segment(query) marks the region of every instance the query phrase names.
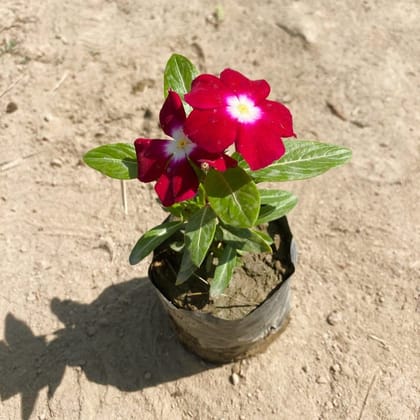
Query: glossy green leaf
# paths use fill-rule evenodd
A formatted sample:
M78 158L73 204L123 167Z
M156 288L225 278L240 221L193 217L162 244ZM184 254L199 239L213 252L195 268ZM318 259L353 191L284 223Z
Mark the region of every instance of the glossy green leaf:
M210 296L214 297L221 294L228 286L233 274L234 269L236 265L236 250L230 246L226 245L219 259L218 265L215 270L214 277L210 285Z
M175 203L168 207L164 207L165 211L170 213L177 218L183 220L187 220L191 218L193 214L202 208L206 203L205 192L202 185L200 183L198 191L195 197L191 199Z
M217 218L213 210L209 206L205 206L193 215L185 226L185 244L190 253L192 262L198 267L201 265L213 241L217 223Z
M195 66L184 56L177 54L173 54L167 62L164 73L164 96L166 97L170 89L178 93L183 100L183 98L185 93L189 92L191 88L191 84L193 80L199 73ZM187 104L183 103L187 113L190 111L191 107Z
M123 143L117 143L115 144L103 145L89 151L84 155L83 159L86 164L92 168L97 170L103 174L112 178L125 180L126 179L132 179L137 177L137 160L134 145Z
M219 226L219 230L221 233L222 241L233 248L241 251L259 253L272 251L271 247L272 241L271 237L260 231L247 228L237 228L230 226Z
M279 218L283 216L293 209L297 203L297 197L291 193L286 191L276 190L260 190L261 202L260 212L258 217L257 224L268 222Z
M285 140L286 151L285 155L277 161L265 168L253 172L249 171L255 182L284 181L288 181L305 179L317 176L333 168L344 164L351 159L352 153L350 149L343 147L314 141L294 140ZM246 167L245 162L241 160L241 166Z
M129 262L133 265L138 263L150 253L158 246L178 231L183 225L183 223L179 221L173 221L171 222L165 222L160 225L156 226L147 232L141 237L133 248L129 257Z
M209 203L217 215L225 224L238 227L249 227L254 226L258 216L260 205L260 198L258 189L250 176L242 169L238 167L229 169L224 172L220 172L212 169L208 173L204 182L204 187L207 193Z
M213 210L209 207L205 206L194 214L185 226L185 245L183 251L183 255L178 275L176 284L180 284L187 280L193 273L202 264L213 241L217 224L217 218Z

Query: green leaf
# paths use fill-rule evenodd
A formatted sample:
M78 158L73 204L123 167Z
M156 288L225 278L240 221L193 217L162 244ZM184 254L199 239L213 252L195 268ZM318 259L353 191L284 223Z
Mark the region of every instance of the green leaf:
M192 215L194 213L199 210L203 206L197 202L197 196L193 199L187 200L181 202L175 203L168 207L164 207L164 210L170 213L174 216L182 220L189 219Z
M258 216L260 205L260 198L258 189L250 176L242 169L238 167L229 169L224 172L220 172L213 169L209 171L204 182L204 187L207 193L209 203L217 215L225 224L238 227L249 227L254 226Z
M130 264L133 265L138 263L150 253L158 246L175 233L183 226L183 222L177 221L173 221L171 222L165 222L153 228L147 232L139 239L134 247L131 252L129 259Z
M267 167L253 172L249 172L255 182L286 181L306 179L317 176L332 168L342 165L351 159L352 153L350 149L343 147L314 141L294 140L285 140L286 152L280 159ZM245 166L244 160L240 166Z
M205 206L194 214L185 226L185 246L183 251L183 255L176 283L177 285L181 284L189 278L200 266L204 260L211 245L215 234L217 223L217 218L213 210L209 207Z
M119 179L132 179L137 177L137 160L134 145L123 143L117 143L115 144L103 145L89 151L84 155L83 159L86 164L92 168L97 170L103 174L112 178Z
M192 81L199 73L195 66L184 56L177 54L173 54L169 59L166 65L164 73L164 96L166 97L170 89L178 93L183 101L184 94L190 91ZM183 103L187 113L188 114L191 109L190 105Z
M297 203L297 197L291 193L286 191L276 190L270 190L260 190L261 202L260 212L258 217L257 224L265 223L279 218L287 214L290 210L294 208Z
M210 296L214 297L222 293L226 287L228 287L230 281L232 277L234 269L236 265L236 250L230 246L226 245L219 259L219 262L215 270L214 277L211 282L210 289Z
M222 241L233 248L241 251L258 253L267 252L272 252L271 246L272 242L272 238L263 232L247 228L237 228L230 226L218 226L222 235Z
M217 223L217 218L213 210L209 206L205 206L193 215L186 225L185 228L185 239L186 245L190 252L192 262L198 267L201 265L213 241Z

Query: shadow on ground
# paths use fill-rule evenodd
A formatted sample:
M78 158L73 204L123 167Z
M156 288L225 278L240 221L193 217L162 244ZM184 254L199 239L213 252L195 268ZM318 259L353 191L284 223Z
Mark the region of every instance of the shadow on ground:
M52 333L52 338L43 336L35 336L27 325L9 313L5 321L5 340L0 342L0 396L3 401L17 394L22 394L22 419L27 420L32 413L39 391L48 386L48 397L52 397L62 380L66 366L79 366L89 380L101 384L114 386L123 391L131 392L205 371L213 366L203 362L185 350L174 335L165 312L162 308L153 288L147 279L134 279L105 289L91 304L83 304L73 301L54 298L51 303L51 310L66 327Z

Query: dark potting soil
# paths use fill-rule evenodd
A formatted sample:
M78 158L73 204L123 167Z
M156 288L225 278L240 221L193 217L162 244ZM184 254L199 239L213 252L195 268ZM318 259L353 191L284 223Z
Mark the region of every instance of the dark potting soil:
M183 255L174 251L165 243L158 247L155 251L149 274L152 281L165 297L177 307L192 310L200 310L220 318L233 320L242 318L259 306L281 285L282 281L292 274L294 269L290 254L291 237L286 218L282 218L260 227L273 238L272 253L256 254L249 253L242 256L240 265L236 268L228 288L220 295L214 298L210 298L209 291L209 284L211 277L202 268L188 280L179 286L175 286L176 277Z

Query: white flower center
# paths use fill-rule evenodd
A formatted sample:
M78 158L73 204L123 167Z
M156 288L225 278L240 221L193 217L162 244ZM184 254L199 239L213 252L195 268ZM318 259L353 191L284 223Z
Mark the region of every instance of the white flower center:
M245 95L240 95L238 96L231 96L227 98L227 109L229 114L240 123L252 123L259 119L261 115L261 109L255 105L253 101Z
M189 140L184 134L182 129L178 129L172 133L174 140L169 142L166 147L166 151L168 155L172 155L172 159L175 161L184 160L192 152L196 145Z

